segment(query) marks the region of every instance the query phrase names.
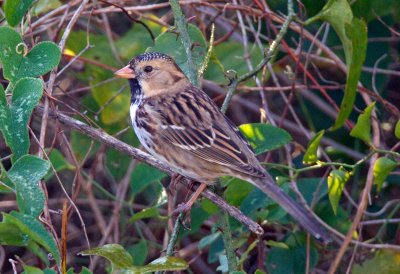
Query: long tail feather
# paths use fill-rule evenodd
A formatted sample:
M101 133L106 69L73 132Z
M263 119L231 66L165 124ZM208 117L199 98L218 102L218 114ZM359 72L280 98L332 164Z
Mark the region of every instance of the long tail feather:
M318 220L309 212L295 201L280 188L278 187L271 177L268 175L264 178L256 178L246 179L249 181L261 190L267 195L281 206L285 210L306 230L313 236L318 240L325 243L328 243L332 241L332 239L325 229L322 226Z

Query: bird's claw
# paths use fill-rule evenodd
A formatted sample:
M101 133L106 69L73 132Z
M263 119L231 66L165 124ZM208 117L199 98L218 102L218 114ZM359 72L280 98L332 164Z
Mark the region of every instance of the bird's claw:
M171 181L168 187L168 191L172 194L176 192L177 186L179 182L180 184L180 182L183 177L183 176L177 173L176 173L172 175L171 176Z
M181 223L184 228L188 230L190 230L191 225L191 221L190 214L191 206L186 203L182 203L177 206L177 208L173 211L172 215L177 215L181 213L185 214L184 215Z
M177 215L181 213L182 213L186 214L190 212L191 206L186 203L181 203L181 205L180 203L174 211L173 210L173 215Z

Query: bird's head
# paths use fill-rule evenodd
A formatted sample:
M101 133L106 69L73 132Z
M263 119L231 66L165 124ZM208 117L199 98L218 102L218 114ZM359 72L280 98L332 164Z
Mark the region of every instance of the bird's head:
M145 97L149 97L168 92L175 92L180 90L184 86L188 85L189 81L182 71L170 56L156 52L149 52L137 56L130 61L128 65L115 72L116 77L126 78L133 81L137 80L140 87L143 92Z

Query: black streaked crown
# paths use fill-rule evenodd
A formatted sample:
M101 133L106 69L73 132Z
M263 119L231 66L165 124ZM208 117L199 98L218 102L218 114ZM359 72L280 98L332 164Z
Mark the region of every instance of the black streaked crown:
M145 61L158 60L162 59L167 61L174 62L174 59L171 57L165 54L157 52L150 52L142 54L141 54L132 59L129 63L131 67L133 67L139 63Z

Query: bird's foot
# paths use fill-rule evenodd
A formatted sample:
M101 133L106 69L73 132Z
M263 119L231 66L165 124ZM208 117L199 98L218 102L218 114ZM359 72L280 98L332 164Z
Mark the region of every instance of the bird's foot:
M190 212L192 205L191 205L187 203L182 203L180 204L179 204L173 212L173 215L177 215L181 213L188 214L186 213L190 213Z
M177 186L180 182L182 180L183 176L177 173L171 175L171 179L170 183L168 187L168 191L172 194L174 194L176 192Z
M183 215L181 224L185 229L190 230L191 224L190 211L192 207L193 206L188 203L182 203L177 206L177 208L173 211L172 215L178 215L182 213Z

